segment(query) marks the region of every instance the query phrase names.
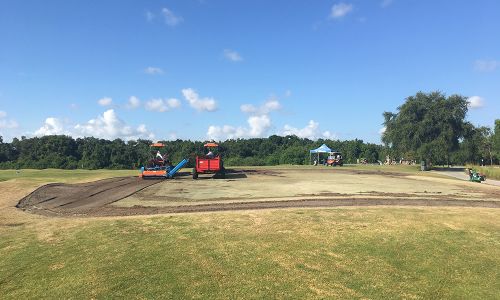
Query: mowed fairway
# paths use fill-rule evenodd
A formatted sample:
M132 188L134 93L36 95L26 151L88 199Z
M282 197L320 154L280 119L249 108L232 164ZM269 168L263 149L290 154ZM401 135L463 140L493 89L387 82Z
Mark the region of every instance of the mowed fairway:
M104 298L115 297L138 298L369 298L437 298L496 299L500 293L500 211L494 208L440 207L392 207L302 208L119 217L48 217L27 213L15 208L17 201L44 182L79 182L126 175L122 172L90 171L72 177L70 171L52 174L44 180L43 171L33 171L32 175L15 179L3 174L6 180L0 183L0 296L8 299L31 298ZM360 183L367 174L355 174L342 180L360 178L351 192L344 189L340 194L383 197L383 193L420 195L424 192L418 183L422 183L430 197L494 198L498 189L454 180L424 176L394 169L384 169L366 190L359 190ZM237 178L220 181L208 180L193 181L187 178L164 182L145 189L158 192L165 188L164 196L175 195L168 184L177 190L177 182L184 182L186 192L178 191L183 203L203 201L234 201L234 193L244 193L245 181L252 187L249 174L247 178ZM262 177L262 186L253 195L262 190L268 194L257 198L302 197L282 188L273 189ZM331 198L328 182L312 184L312 191L298 193ZM393 189L394 177L404 172L415 186L401 191L402 186ZM212 196L186 197L197 192L196 186L213 184ZM232 184L240 184L232 195L214 188ZM315 181L321 181L321 168L316 172L306 168ZM279 180L272 172L252 175ZM154 198L142 199L136 198L127 200L155 202ZM256 200L246 197L247 202Z

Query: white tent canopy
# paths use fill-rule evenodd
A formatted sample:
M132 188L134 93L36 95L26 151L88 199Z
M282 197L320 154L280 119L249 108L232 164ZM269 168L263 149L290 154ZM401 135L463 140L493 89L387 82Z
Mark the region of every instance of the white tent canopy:
M321 146L316 149L310 150L310 153L329 153L333 151L329 148L329 147L324 144L321 145Z

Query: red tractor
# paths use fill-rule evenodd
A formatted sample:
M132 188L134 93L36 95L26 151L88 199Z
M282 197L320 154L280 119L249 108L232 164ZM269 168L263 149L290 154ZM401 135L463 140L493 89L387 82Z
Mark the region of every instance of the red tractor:
M195 166L192 173L193 179L197 179L199 174L215 174L214 178L215 177L221 178L225 178L225 170L222 159L220 154L215 155L212 150L218 150L219 145L215 143L211 142L204 145L206 154L202 156L196 156Z

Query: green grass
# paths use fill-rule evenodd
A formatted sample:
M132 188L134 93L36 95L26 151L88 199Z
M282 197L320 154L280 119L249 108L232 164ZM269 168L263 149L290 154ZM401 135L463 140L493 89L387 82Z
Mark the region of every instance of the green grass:
M50 298L205 298L211 299L270 298L357 298L390 299L398 298L453 299L495 299L500 293L500 220L497 210L477 209L438 209L365 208L357 209L292 210L159 216L146 218L86 220L52 219L36 225L0 222L0 293L3 299Z
M481 173L485 174L487 179L493 179L500 180L500 166L482 166L472 165L468 165L465 167L475 169Z
M48 169L39 170L31 169L11 170L0 170L0 181L4 181L14 179L37 182L73 182L90 180L113 177L138 175L139 171L135 170L84 170L80 169L74 170Z

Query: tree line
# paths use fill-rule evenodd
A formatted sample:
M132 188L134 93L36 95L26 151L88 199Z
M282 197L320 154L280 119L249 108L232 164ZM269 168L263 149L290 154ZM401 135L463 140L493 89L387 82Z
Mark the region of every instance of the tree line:
M132 169L139 168L147 163L158 150L150 147L152 141L143 139L127 141L116 139L111 141L92 137L80 138L75 139L69 136L59 135L48 136L27 138L15 138L9 143L4 142L0 136L0 168L4 169L15 168L29 168L42 169L47 168L80 169ZM320 139L315 141L294 136L281 136L273 135L267 138L237 139L220 142L219 152L223 155L225 166L234 166L238 165L257 166L287 164L310 164L309 150L319 147L323 142L333 149L343 152L346 163L354 163L360 158L365 158L369 161L375 162L383 157L387 151L383 146L371 143L366 143L358 139L346 141ZM190 160L189 166L193 166L196 155L204 154L204 142L178 139L174 141L161 141L165 146L160 151L168 154L168 158L175 164L185 158Z
M389 157L394 160L416 161L427 160L435 165L472 163L477 164L498 164L500 157L500 119L495 121L495 125L493 130L488 127L476 127L465 119L468 108L467 98L457 95L447 97L439 92L421 93L408 97L395 113L384 112L384 124L386 129L382 136L383 145L365 142L358 139L342 141L326 139L312 140L295 136L281 136L273 135L267 138L235 139L220 142L220 151L227 166L249 166L291 164L311 164L309 150L317 148L323 143L343 153L344 163L355 163L361 158L370 163L383 162ZM11 143L4 142L0 135L0 169L29 168L42 169L47 168L80 169L134 169L145 165L157 151L150 148L151 140L141 140L124 141L120 139L108 140L91 137L77 138L61 135L15 139ZM172 141L163 141L166 147L162 150L174 164L185 158L189 159L189 166L193 166L195 156L204 153L203 141L178 140Z

